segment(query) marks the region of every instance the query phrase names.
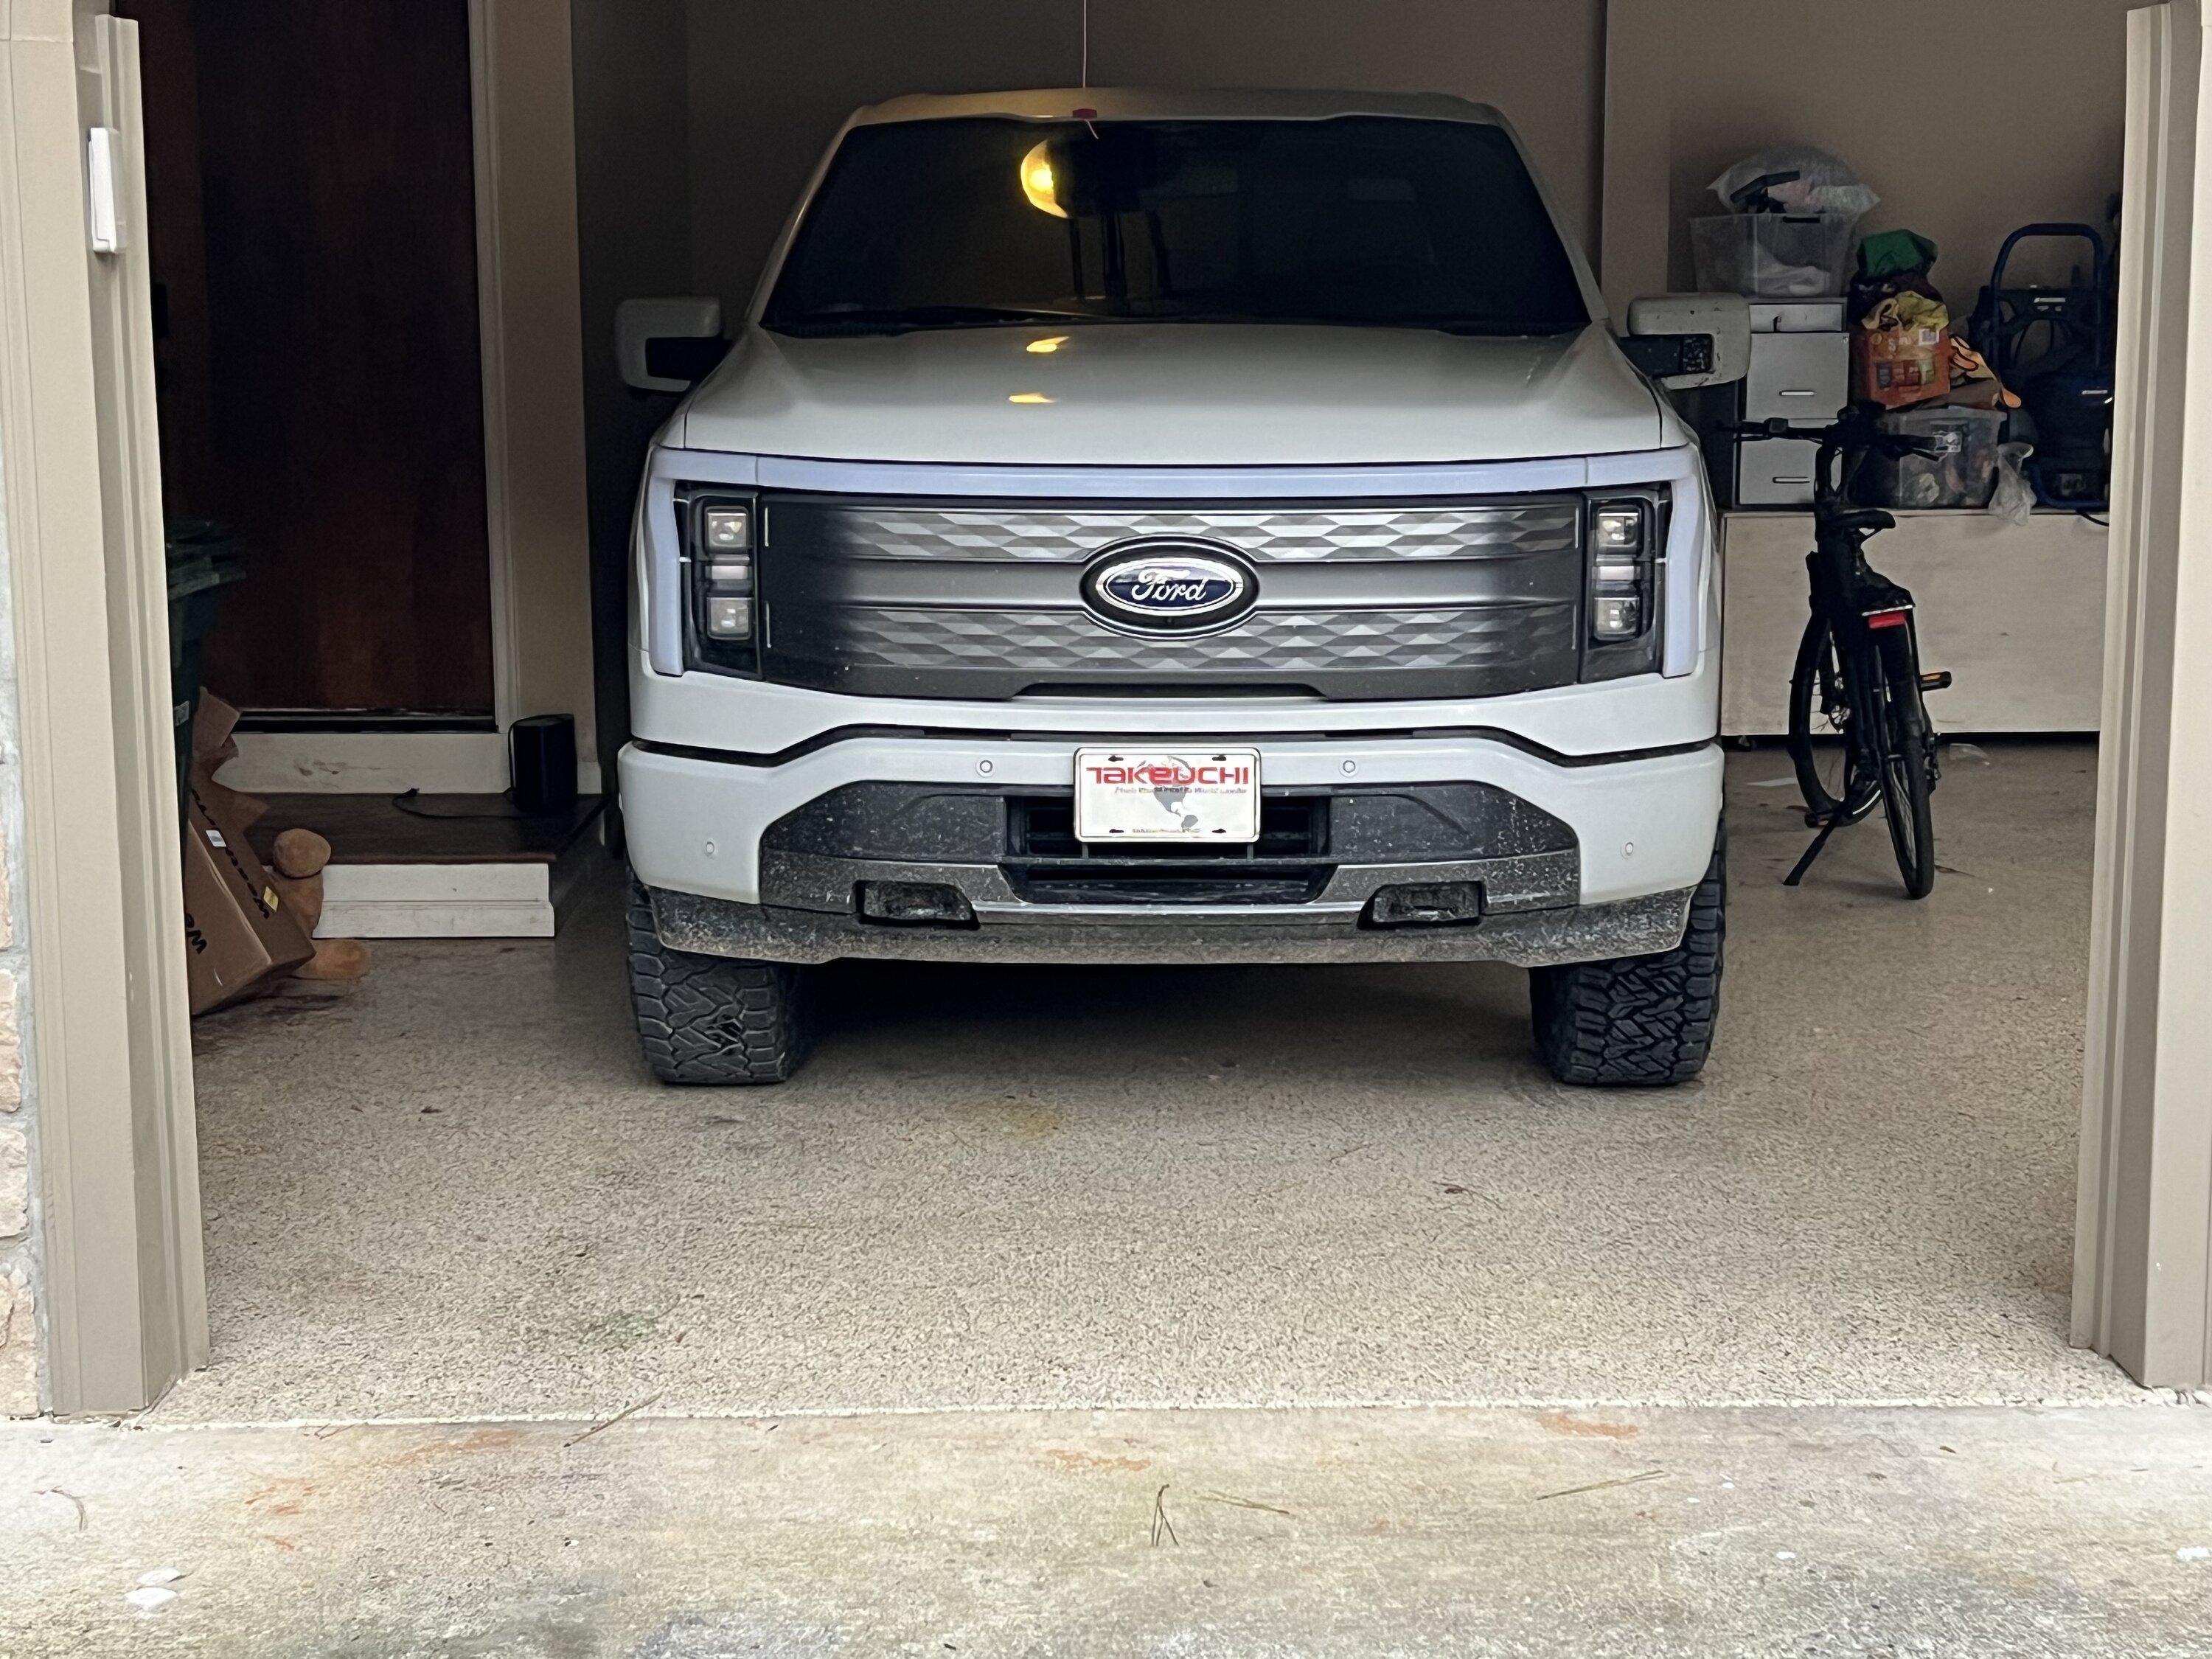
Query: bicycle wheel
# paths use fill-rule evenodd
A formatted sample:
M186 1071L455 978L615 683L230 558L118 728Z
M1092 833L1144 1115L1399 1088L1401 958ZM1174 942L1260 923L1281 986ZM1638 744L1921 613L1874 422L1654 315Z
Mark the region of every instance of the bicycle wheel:
M1889 680L1884 690L1884 739L1882 746L1881 796L1893 849L1909 899L1924 898L1934 887L1936 867L1932 824L1932 769L1929 754L1931 738L1920 699L1917 666L1911 652L1885 650Z
M1881 798L1881 778L1867 769L1862 744L1853 741L1850 702L1830 625L1824 616L1809 617L1793 670L1789 702L1787 745L1811 823L1825 823L1842 807L1844 823L1856 823L1866 817Z

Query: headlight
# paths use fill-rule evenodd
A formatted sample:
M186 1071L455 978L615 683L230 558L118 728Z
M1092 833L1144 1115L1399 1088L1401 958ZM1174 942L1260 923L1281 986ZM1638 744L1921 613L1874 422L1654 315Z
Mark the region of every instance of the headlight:
M757 673L759 622L756 537L758 507L750 498L732 498L704 487L679 494L678 503L683 523L687 592L689 656L691 665L741 674Z
M1595 503L1591 514L1590 564L1591 636L1595 642L1608 643L1636 638L1646 626L1650 572L1649 514L1641 501Z
M1590 682L1651 672L1657 666L1668 493L1662 485L1643 491L1626 491L1591 496L1586 508L1584 543L1587 551L1586 625L1582 679Z

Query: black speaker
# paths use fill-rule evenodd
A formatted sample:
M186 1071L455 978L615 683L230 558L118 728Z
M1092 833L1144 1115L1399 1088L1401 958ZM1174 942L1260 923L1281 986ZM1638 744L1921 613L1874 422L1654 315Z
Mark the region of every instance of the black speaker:
M510 727L512 795L516 810L526 815L551 814L568 811L578 799L574 718L567 714L549 714L517 719Z

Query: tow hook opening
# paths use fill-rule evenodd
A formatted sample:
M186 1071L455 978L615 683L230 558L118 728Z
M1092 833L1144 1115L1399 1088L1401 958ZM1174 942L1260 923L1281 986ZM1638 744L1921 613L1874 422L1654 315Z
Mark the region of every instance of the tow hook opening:
M1482 920L1482 884L1470 881L1387 886L1378 890L1370 900L1362 922L1372 927L1425 927L1471 924Z
M856 884L855 910L863 921L898 926L975 928L978 921L968 900L956 887L944 884L888 881L872 881Z

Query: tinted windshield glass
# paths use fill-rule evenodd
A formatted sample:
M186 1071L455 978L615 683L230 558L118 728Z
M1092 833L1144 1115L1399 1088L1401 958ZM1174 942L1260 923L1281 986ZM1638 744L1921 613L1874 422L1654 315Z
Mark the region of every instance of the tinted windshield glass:
M1479 124L1366 117L1311 121L1119 121L1044 123L981 117L857 127L845 138L802 224L763 318L773 330L825 333L1062 319L1317 323L1431 327L1508 335L1555 335L1589 321L1572 268L1525 166L1503 130Z

